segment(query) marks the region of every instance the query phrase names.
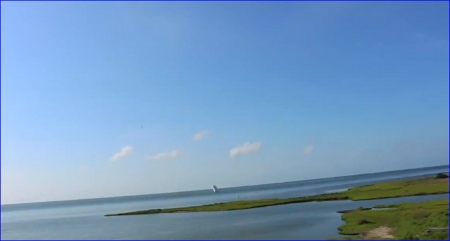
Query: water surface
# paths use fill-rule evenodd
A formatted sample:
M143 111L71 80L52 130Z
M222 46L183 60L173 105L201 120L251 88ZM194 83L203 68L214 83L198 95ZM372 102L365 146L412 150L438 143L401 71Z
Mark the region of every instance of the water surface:
M339 236L337 229L343 223L337 211L356 208L361 206L368 207L380 204L395 204L405 202L414 202L447 198L448 194L363 201L349 201L317 202L293 204L245 210L225 212L164 214L114 217L104 217L105 214L145 209L175 207L231 201L242 199L252 199L312 195L321 193L341 191L351 187L373 183L383 180L395 180L430 176L440 172L448 172L448 166L437 167L322 179L244 187L221 189L219 193L214 193L210 190L165 194L54 202L27 204L2 205L2 221L1 233L2 239L323 239Z

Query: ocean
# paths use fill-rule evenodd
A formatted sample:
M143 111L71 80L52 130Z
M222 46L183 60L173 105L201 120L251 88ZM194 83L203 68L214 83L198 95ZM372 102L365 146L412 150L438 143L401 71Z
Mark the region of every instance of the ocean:
M357 186L369 184L385 180L400 180L412 178L432 176L439 172L448 172L449 165L433 167L329 178L273 184L219 189L219 193L213 193L212 189L186 192L93 199L22 204L1 205L1 239L148 239L323 239L339 237L337 228L344 223L337 211L380 204L393 204L405 202L415 202L448 198L448 194L363 201L342 201L302 203L226 212L196 213L183 213L131 216L105 217L105 214L157 208L177 207L249 199L302 196L341 191Z

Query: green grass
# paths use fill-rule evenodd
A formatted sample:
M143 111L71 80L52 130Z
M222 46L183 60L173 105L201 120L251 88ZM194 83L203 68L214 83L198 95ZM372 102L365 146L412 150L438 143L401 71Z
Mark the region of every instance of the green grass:
M116 214L110 214L105 216L139 215L146 214L169 213L192 212L203 212L226 211L239 210L264 207L287 204L306 202L319 201L346 200L350 198L343 194L322 194L322 195L302 197L281 199L273 199L251 200L246 200L223 203L217 203L205 205L198 206L184 207L179 208L157 209L146 210L138 211Z
M449 188L448 185L448 178L444 179L431 178L421 179L401 181L387 182L353 188L345 192L350 196L352 200L365 200L376 199L389 198L409 196L437 194L448 193Z
M429 234L423 234L428 228L435 227L448 227L448 199L443 200L431 201L416 203L408 203L396 205L394 209L386 210L357 210L343 214L342 219L347 223L339 228L340 233L344 235L359 235L381 226L389 227L393 229L392 235L397 239L409 240L414 239L415 235L419 235L421 239L427 240L434 239L448 239L448 230L435 231ZM355 236L353 237L342 237L338 239L361 239L361 236Z
M162 209L154 209L115 214L109 214L105 216L139 215L148 214L187 212L199 212L228 211L239 210L297 203L305 202L322 201L347 200L363 200L389 198L407 196L448 193L448 179L427 178L421 179L402 181L385 182L376 184L357 187L344 192L338 193L324 194L312 196L277 199L247 200L238 201L223 203L219 203L197 206Z

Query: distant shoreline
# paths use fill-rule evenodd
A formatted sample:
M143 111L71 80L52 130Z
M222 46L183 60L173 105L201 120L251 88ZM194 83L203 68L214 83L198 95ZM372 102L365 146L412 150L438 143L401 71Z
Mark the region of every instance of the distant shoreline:
M331 201L340 200L348 200L357 201L412 196L442 194L449 192L448 185L448 174L445 178L439 177L414 179L410 180L398 181L382 182L375 184L356 187L343 192L316 195L312 196L289 198L282 198L255 200L245 200L222 203L217 203L204 205L162 209L155 209L135 211L122 213L110 214L104 216L117 216L140 215L188 212L205 212L228 211L240 210L258 208L281 205L293 204L294 203Z

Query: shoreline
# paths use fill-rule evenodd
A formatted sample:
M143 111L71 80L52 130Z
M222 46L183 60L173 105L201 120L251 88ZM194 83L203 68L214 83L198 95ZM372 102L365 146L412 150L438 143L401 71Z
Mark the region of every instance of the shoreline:
M106 214L107 217L115 216L142 215L170 213L205 212L230 211L250 209L307 202L319 202L328 201L349 200L356 201L382 199L402 197L441 194L449 193L448 184L448 177L438 177L439 173L435 178L423 178L398 181L383 182L351 188L346 191L334 193L322 194L311 196L288 198L262 199L260 200L245 200L210 204L195 206L161 209L153 209L111 214Z

